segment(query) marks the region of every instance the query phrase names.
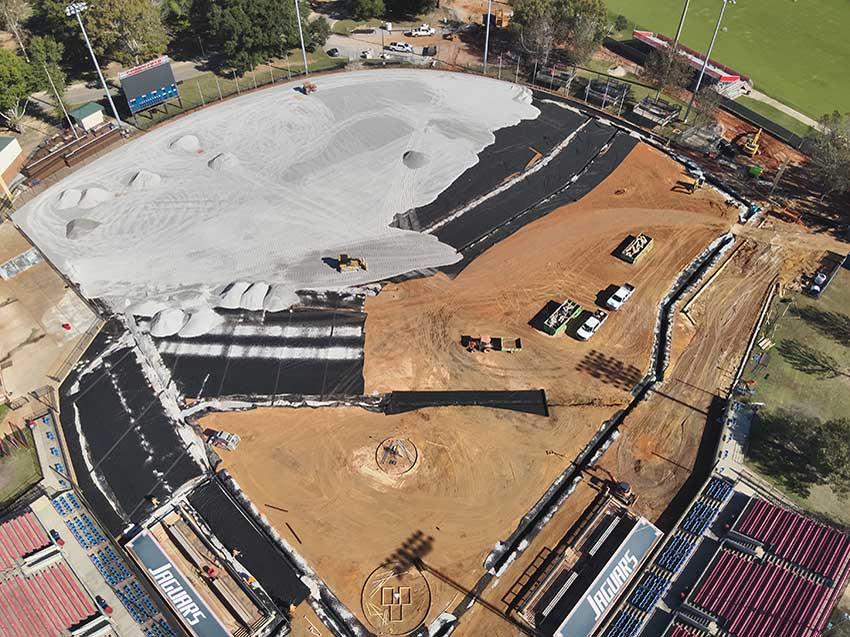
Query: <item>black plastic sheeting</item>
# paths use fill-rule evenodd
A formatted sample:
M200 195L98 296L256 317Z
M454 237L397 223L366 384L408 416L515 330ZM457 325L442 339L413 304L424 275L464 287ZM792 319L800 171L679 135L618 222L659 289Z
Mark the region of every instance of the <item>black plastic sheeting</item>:
M568 109L536 98L532 102L541 112L536 119L522 121L514 126L501 129L495 132L495 142L479 153L478 162L459 177L431 203L398 216L391 226L417 230L429 227L447 216L454 210L494 189L511 175L522 172L527 164L535 157L535 151L545 155L589 118Z
M543 416L549 416L548 407L544 389L537 390L501 391L395 391L387 396L382 406L385 413L389 415L402 413L428 407L443 406L476 406L512 410Z
M615 135L606 152L593 158L584 168L577 180L571 184L561 183L561 189L549 196L543 188L540 192L528 191L523 193L529 201L535 196L540 197L524 209L503 209L500 216L507 216L507 220L499 225L491 225L488 231L484 232L483 237L461 249L463 260L442 269L446 274L455 275L465 268L471 261L492 246L508 237L526 225L544 216L560 207L578 200L596 188L625 158L637 144L638 140L621 132ZM496 206L510 200L497 197L492 200ZM609 128L605 128L611 136L614 132ZM476 210L471 210L468 214L474 214ZM479 233L485 229L481 227ZM522 186L518 184L514 188Z
M202 469L187 453L184 443L176 431L177 424L168 416L160 400L146 380L132 348L123 348L103 358L103 364L81 378L77 374L92 360L100 356L113 341L123 333L123 326L113 320L107 324L86 351L79 364L60 387L60 421L80 489L99 519L111 534L118 536L131 523L140 523L153 509L149 495L163 500L188 481L202 474ZM88 445L87 455L94 465L95 474L119 509L115 508L96 485L83 458L81 443L75 424L77 412L82 432ZM79 390L72 394L70 390L79 379Z
M288 394L325 397L358 396L364 393L363 357L349 360L309 359L271 359L230 357L226 356L210 357L162 353L161 357L183 395L192 399L231 396L274 396ZM230 334L208 335L190 339L166 339L198 344L217 343L227 345L300 346L320 349L341 346L363 349L364 337L362 330L360 336L327 336L320 339L262 335L247 337ZM306 310L289 312L267 313L260 325L299 326L309 328L334 328L344 326L364 326L365 313L352 311Z
M496 196L490 198L441 227L434 233L441 241L461 250L485 236L524 210L562 189L612 138L617 131L611 127L592 122L579 132L569 144L545 166Z
M278 607L285 609L291 604L297 605L307 598L309 591L300 578L300 574L289 560L255 524L225 490L217 477L195 489L189 498L190 504L204 519L215 535L229 551L239 550L239 560L260 583Z

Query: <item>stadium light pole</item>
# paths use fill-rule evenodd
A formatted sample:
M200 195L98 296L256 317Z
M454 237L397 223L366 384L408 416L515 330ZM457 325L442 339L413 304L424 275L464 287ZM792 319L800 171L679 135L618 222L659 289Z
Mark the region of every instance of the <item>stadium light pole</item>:
M683 9L677 29L673 44L673 51L675 52L678 47L679 42L689 7L690 0L685 0L684 3Z
M301 46L303 60L305 72L305 76L309 76L309 72L303 33L300 15L299 0L294 0L299 34Z
M697 94L700 88L704 75L716 41L727 4L736 4L736 0L722 0L722 5L711 41L698 77L697 83L688 105L684 119L684 122L687 123L691 111Z
M120 118L101 70L94 52L92 48L81 18L81 13L87 10L87 2L75 2L66 6L65 13L67 17L76 16L89 52L111 108L113 115L121 129L125 126Z
M486 26L485 43L484 55L483 72L486 77L487 73L488 53L489 46L490 26L491 22L492 0L488 0L487 13L487 22Z

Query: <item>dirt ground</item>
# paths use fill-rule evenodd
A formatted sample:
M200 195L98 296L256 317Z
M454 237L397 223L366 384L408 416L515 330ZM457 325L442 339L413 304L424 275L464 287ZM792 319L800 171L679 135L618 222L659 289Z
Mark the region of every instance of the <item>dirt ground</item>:
M56 383L48 376L55 374L96 320L94 315L47 262L42 261L9 279L0 279L0 400L6 397L19 397L44 386ZM8 220L0 223L0 264L28 250L31 246ZM63 324L69 324L71 329L64 329Z
M626 402L629 391L646 372L651 352L657 307L680 270L728 227L735 212L724 205L720 196L707 188L694 195L669 190L683 177L679 166L651 148L640 144L598 188L581 200L540 219L484 253L453 280L443 275L387 285L379 295L366 301L365 384L367 393L407 390L545 388L550 401L559 404L616 404ZM547 303L572 298L589 310L595 309L598 297L609 285L633 283L638 290L621 310L613 314L589 343L566 337L549 337L528 324ZM460 346L461 335L522 337L523 351L515 354L469 353ZM645 232L654 238L654 248L633 266L610 254L627 235Z
M199 425L238 433L243 438L237 451L224 454L224 463L252 500L333 589L340 599L365 622L361 602L364 583L377 567L413 546L425 562L432 606L425 621L454 606L483 573L483 561L498 540L508 537L521 518L606 419L628 402L630 389L647 372L657 307L681 268L731 225L736 213L708 188L691 197L675 190L676 181L684 178L679 166L649 147L640 146L588 197L533 223L486 252L453 280L441 275L386 286L378 296L367 300L365 374L368 393L399 389L495 389L546 388L550 417L479 408L433 408L391 417L357 408L327 408L312 410L261 410L207 415ZM628 281L637 286L637 292L589 343L541 334L527 324L547 302L571 297L592 310L601 289ZM419 452L413 470L396 477L380 471L377 454L380 442L391 436L410 440ZM459 345L461 334L522 337L524 350L516 354L469 354ZM610 254L627 235L643 231L655 238L654 248L636 266L623 263ZM557 542L557 532L545 530L543 540ZM568 512L553 528L557 528L579 512Z

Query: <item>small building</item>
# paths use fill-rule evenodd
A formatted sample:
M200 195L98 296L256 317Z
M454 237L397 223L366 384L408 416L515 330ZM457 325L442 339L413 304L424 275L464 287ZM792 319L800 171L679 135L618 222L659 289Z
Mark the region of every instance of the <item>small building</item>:
M6 184L10 184L15 176L20 170L24 162L24 156L20 145L16 138L12 137L0 137L0 177ZM2 198L2 193L0 193L0 198Z
M96 127L104 122L104 110L102 106L94 102L90 102L81 106L76 109L72 110L69 114L76 124L80 126L87 131Z

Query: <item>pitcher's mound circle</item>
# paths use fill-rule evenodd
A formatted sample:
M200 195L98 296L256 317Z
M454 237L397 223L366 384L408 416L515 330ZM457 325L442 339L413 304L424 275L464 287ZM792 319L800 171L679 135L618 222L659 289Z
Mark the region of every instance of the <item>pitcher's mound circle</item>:
M379 468L387 474L396 476L409 472L416 464L418 457L418 450L414 444L409 439L392 437L386 439L379 444L376 450L376 460Z
M362 591L361 603L363 612L368 622L378 635L405 635L411 633L423 624L430 609L431 599L430 588L423 574L414 567L404 567L398 564L380 566L367 578Z

